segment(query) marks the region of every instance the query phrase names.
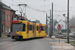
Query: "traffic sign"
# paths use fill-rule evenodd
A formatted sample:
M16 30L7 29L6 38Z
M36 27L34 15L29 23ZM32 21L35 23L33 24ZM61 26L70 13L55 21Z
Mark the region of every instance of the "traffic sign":
M58 24L57 28L60 29L62 28L60 24Z

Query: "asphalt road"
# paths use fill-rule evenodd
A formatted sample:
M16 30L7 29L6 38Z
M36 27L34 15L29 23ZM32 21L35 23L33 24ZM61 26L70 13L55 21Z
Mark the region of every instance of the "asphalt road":
M0 50L54 50L56 49L52 48L53 44L50 42L55 42L57 40L51 40L48 38L44 38L34 39L30 39L21 41L17 41L10 38L6 38L4 39L0 39Z

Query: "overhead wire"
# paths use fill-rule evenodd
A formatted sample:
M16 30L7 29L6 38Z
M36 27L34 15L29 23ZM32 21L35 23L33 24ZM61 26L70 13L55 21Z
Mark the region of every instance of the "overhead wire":
M45 13L49 11L51 10L43 11L45 10L42 10L36 9L31 6L28 5L27 7L31 9L36 11ZM54 12L67 12L64 10L54 10ZM12 5L13 6L17 6L17 5L12 3L6 2ZM75 12L74 10L70 10L70 12ZM19 3L13 0L12 1L17 3ZM22 8L20 7L22 11L23 12ZM18 0L20 2L21 4L20 0ZM70 7L73 8L75 7ZM5 2L5 1L4 0L4 2Z
M12 1L16 3L19 3L17 1L11 0Z
M21 1L19 0L18 1L21 3Z
M28 5L27 7L33 10L46 13L46 11L33 8L32 6Z
M11 4L17 6L16 4L11 3L4 1L2 1L10 5Z

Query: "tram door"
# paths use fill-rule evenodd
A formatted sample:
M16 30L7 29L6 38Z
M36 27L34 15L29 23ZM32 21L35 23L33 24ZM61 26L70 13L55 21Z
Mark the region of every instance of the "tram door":
M27 30L28 38L33 38L33 33L32 28L32 24L33 23L29 22L27 24Z
M40 37L39 30L39 25L40 24L36 23L36 37Z
M35 23L33 23L33 32L34 38L36 36L35 31Z
M39 24L39 28L40 38L42 34L41 29L42 24Z

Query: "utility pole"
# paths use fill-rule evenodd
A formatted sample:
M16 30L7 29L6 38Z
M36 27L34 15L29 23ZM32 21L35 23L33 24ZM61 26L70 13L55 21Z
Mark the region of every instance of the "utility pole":
M66 1L68 1L67 4L68 2L67 7L67 41L69 44L69 0Z
M53 27L53 2L52 4L52 29L51 27L52 31L52 36L53 34L53 30L54 32Z
M2 28L1 30L2 24L2 4L0 2L0 38L1 36L2 30L1 32Z
M52 32L52 28L51 30L52 26L52 19L51 12L51 8L50 10L50 25L49 23L50 27L50 28L49 32L50 31L49 35L51 38Z
M47 27L48 29L47 20L47 12L46 14L46 24L47 26L46 31L47 35L48 33Z

